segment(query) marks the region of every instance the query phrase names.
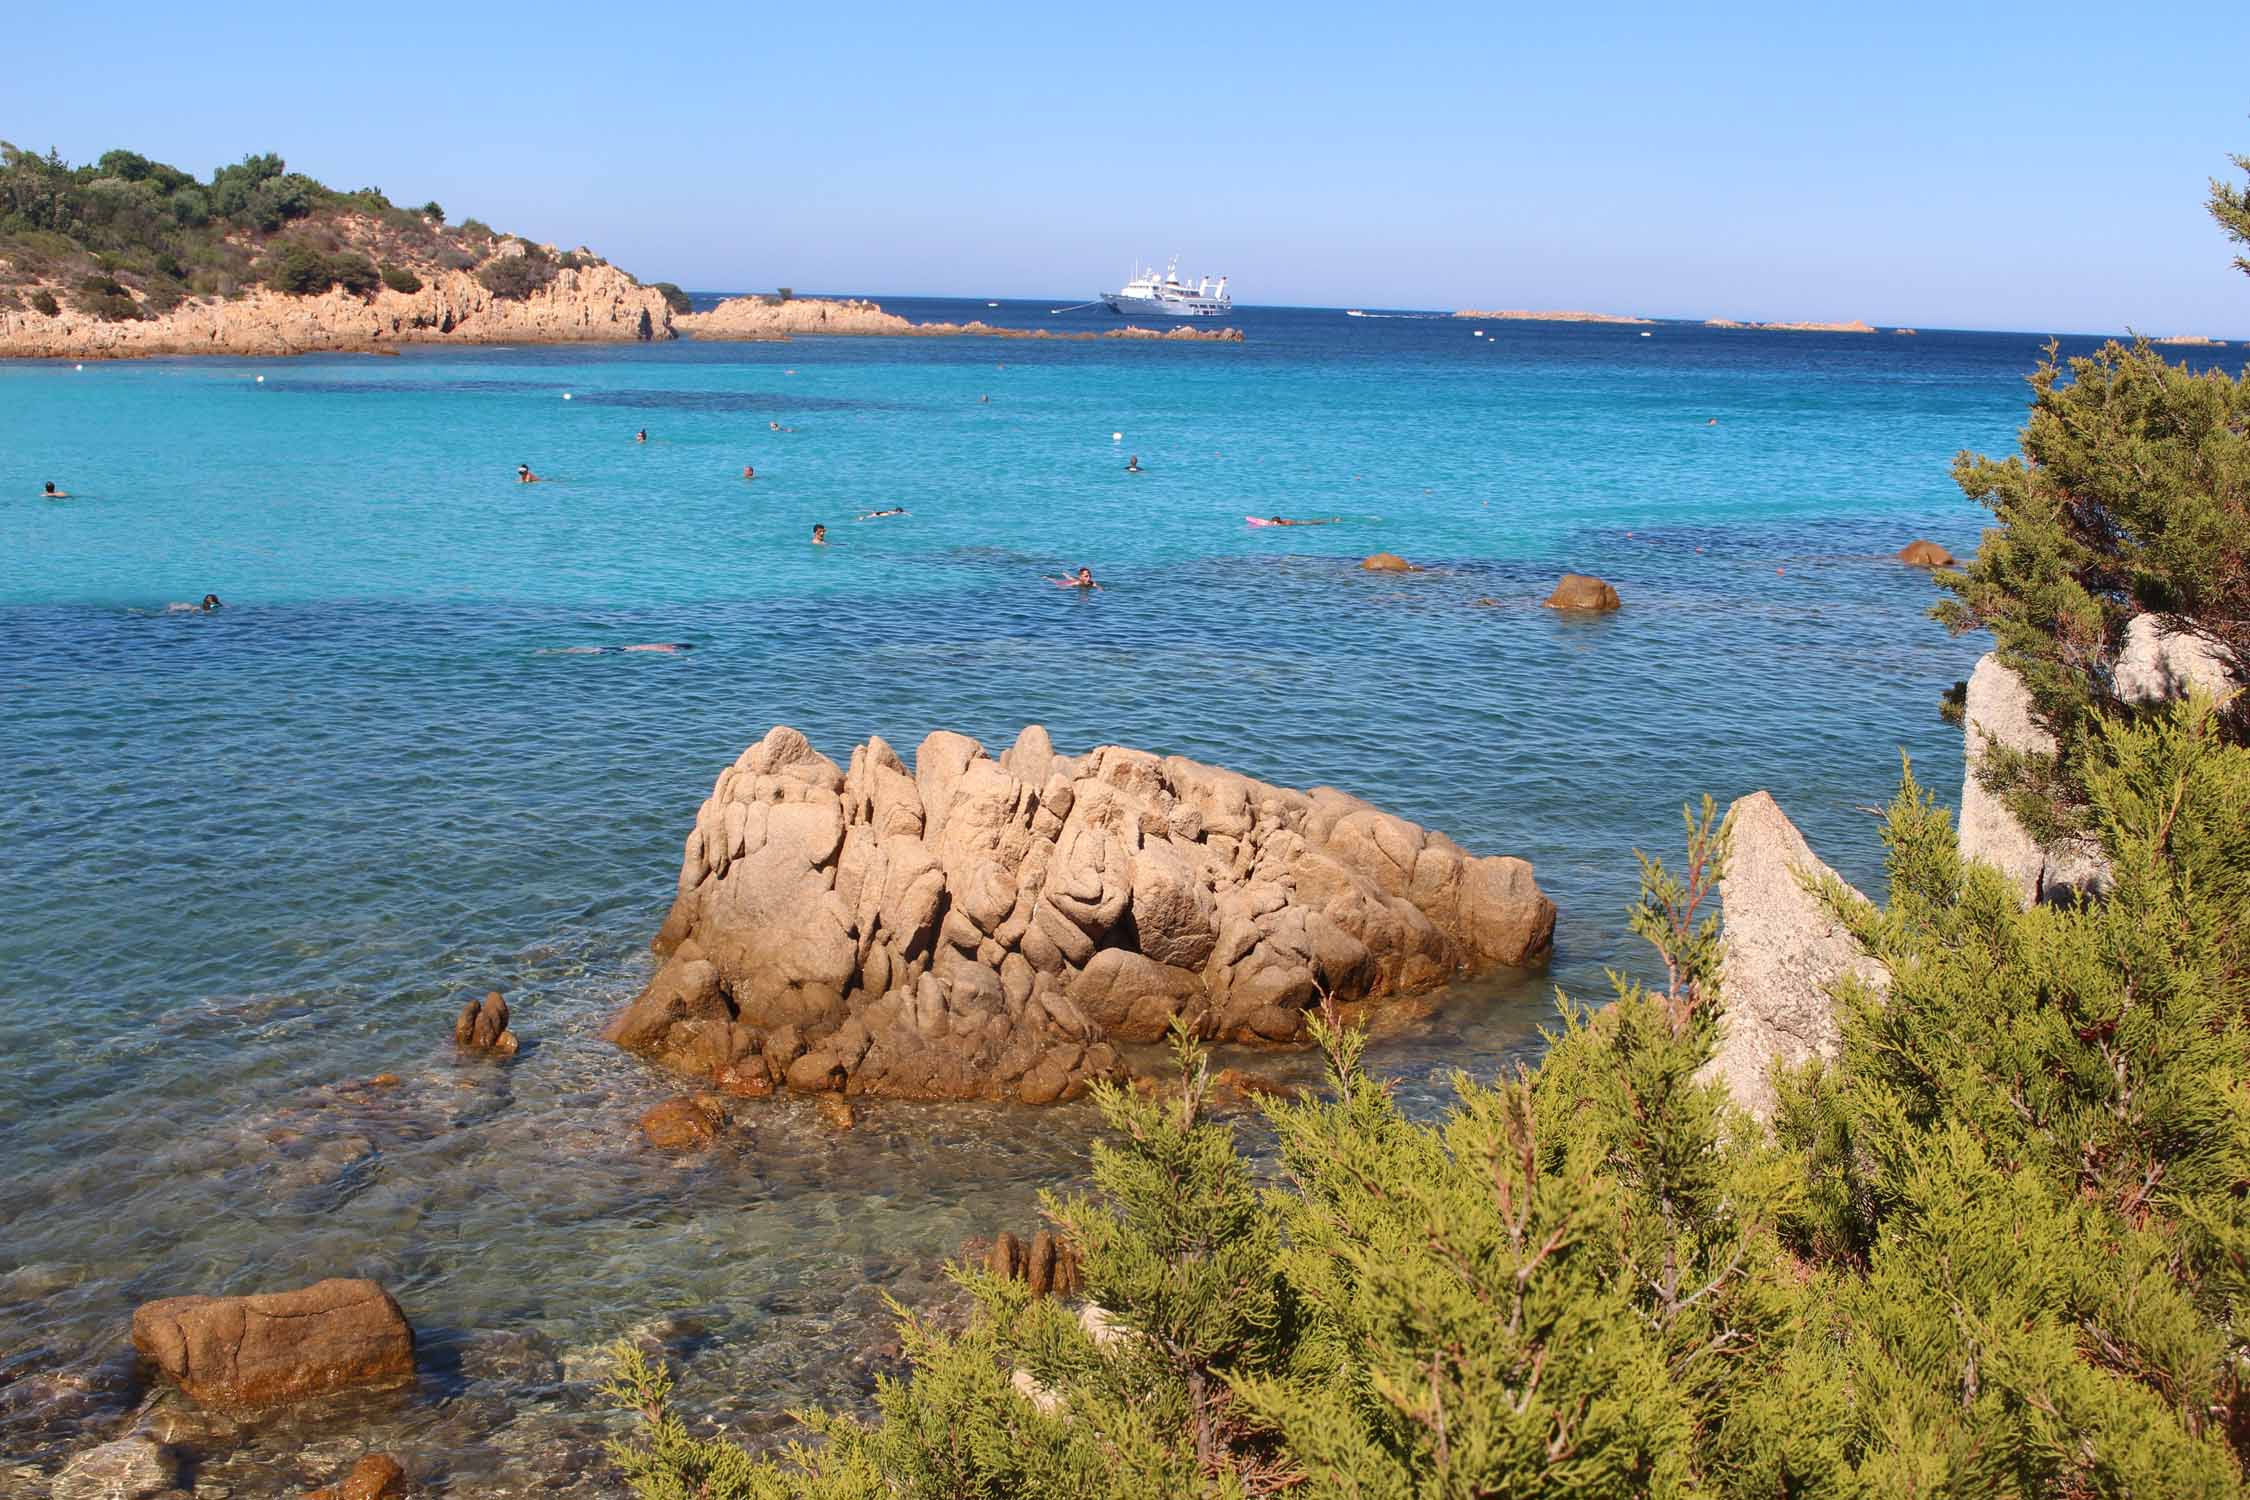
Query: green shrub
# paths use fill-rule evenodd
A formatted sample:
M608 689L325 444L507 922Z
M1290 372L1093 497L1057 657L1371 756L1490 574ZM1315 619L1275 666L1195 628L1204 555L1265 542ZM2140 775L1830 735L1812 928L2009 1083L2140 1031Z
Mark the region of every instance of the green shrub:
M142 309L145 316L160 316L173 310L186 300L186 292L178 281L157 278L143 288Z
M658 282L651 284L651 288L659 292L669 309L676 314L684 314L692 311L692 303L689 295L673 282Z
M407 294L419 292L423 286L421 279L409 268L387 263L380 267L380 277L383 285L394 291Z
M335 281L329 258L316 247L298 240L280 240L271 245L259 267L259 277L272 290L290 295L313 295L325 292Z
M512 300L521 300L529 297L553 282L558 273L557 264L542 254L528 252L522 255L495 257L478 270L476 279L497 297Z
M496 238L494 231L480 220L473 217L462 222L456 230L465 240L488 241Z
M48 317L60 316L61 306L51 290L45 288L41 288L31 294L28 300L31 307Z
M425 218L432 222L442 224L446 217L444 209L435 199L424 204L420 211Z
M371 296L383 284L376 265L364 254L346 251L328 257L329 272L334 282L352 295Z
M73 300L78 309L103 321L132 321L142 318L141 308L125 287L113 277L104 274L83 277L78 284Z

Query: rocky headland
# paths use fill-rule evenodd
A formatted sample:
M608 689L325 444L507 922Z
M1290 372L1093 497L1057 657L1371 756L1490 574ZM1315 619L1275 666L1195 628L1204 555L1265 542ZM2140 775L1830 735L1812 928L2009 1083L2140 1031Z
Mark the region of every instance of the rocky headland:
M1656 320L1637 316L1608 314L1575 310L1519 310L1459 310L1452 315L1457 318L1502 321L1572 322L1633 325L1650 325Z
M1185 324L1160 331L1129 324L1102 330L1066 331L1001 327L979 321L916 323L865 299L780 298L744 296L725 299L707 312L683 314L673 321L679 331L698 338L720 340L784 340L795 335L922 337L984 337L1011 339L1091 341L1100 338L1181 342L1242 342L1242 332L1234 327L1207 329Z
M360 294L336 286L314 295L287 294L259 286L228 296L191 297L166 310L125 319L104 316L59 299L53 316L28 303L0 309L0 356L86 359L199 354L261 356L378 350L406 343L496 343L625 342L672 338L674 317L664 295L605 262L557 269L551 281L521 297L501 296L469 271L425 267L413 292L383 286ZM511 245L502 256L525 254Z
M1308 1007L1333 1002L1347 1020L1379 1024L1403 1000L1491 967L1544 965L1556 914L1522 859L1472 856L1450 840L1335 789L1291 790L1190 760L1112 745L1067 757L1034 725L997 759L971 738L941 731L922 741L911 768L880 738L869 739L841 769L790 728L776 727L720 775L686 842L676 900L654 944L665 962L651 984L603 1033L674 1071L742 1096L787 1089L928 1099L1013 1098L1035 1104L1070 1097L1121 1066L1113 1043L1159 1040L1178 1018L1201 1037L1282 1044L1304 1038Z

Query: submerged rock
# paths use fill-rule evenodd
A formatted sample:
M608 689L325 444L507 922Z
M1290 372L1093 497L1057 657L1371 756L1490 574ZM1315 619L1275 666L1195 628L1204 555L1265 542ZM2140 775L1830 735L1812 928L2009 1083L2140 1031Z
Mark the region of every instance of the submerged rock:
M295 1291L220 1298L193 1296L164 1299L138 1307L132 1319L132 1345L195 1401L230 1406L263 1406L351 1388L383 1388L413 1381L414 1335L397 1303L375 1282L359 1279L329 1279Z
M1933 568L1955 566L1956 560L1947 550L1935 543L1920 538L1910 542L1896 554L1897 560L1910 566Z
M1776 1063L1793 1068L1815 1057L1832 1062L1838 1054L1840 1035L1832 990L1846 976L1887 988L1888 974L1855 941L1817 895L1817 884L1835 875L1814 853L1769 793L1762 790L1739 799L1728 811L1733 827L1726 872L1718 887L1723 914L1720 1042L1701 1078L1725 1084L1739 1106L1761 1121L1770 1120L1776 1102L1770 1074Z
M1385 552L1366 556L1361 565L1362 570L1382 572L1410 572L1419 570L1414 565L1398 555Z
M666 964L603 1034L685 1075L721 1082L761 1076L798 1091L945 1098L1068 1099L1118 1066L1111 1042L1160 1040L1177 1016L1204 1038L1288 1042L1303 1037L1306 1008L1327 994L1360 1021L1465 972L1546 962L1556 912L1521 859L1471 856L1450 840L1333 789L1289 790L1197 762L1114 746L1062 757L1036 725L996 760L970 738L940 731L922 742L912 770L879 738L868 741L841 771L790 728L776 728L721 775L687 842L676 900L655 943Z
M180 1475L180 1462L172 1448L144 1434L137 1434L89 1449L73 1457L54 1478L50 1492L54 1500L148 1500L176 1489Z
M454 1033L455 1043L463 1049L511 1057L518 1049L517 1038L510 1028L510 1010L500 991L492 991L480 1002L472 1001L465 1004L455 1020Z
M1621 607L1621 600L1615 588L1604 580L1586 575L1564 574L1553 591L1543 602L1546 607L1563 610L1594 612L1614 611Z
M304 1500L394 1500L405 1493L403 1468L391 1455L377 1453L365 1456L337 1483L308 1492Z
M639 1121L639 1129L652 1145L667 1151L698 1150L712 1145L726 1119L725 1107L713 1095L681 1096L663 1101L646 1112Z

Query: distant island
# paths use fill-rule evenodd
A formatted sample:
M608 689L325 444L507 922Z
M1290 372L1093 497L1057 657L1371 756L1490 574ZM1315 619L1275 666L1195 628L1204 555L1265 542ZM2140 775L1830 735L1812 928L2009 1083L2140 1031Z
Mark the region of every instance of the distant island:
M994 326L980 321L915 323L868 300L803 298L783 292L772 296L730 297L706 312L684 314L673 321L678 331L710 340L781 340L796 334L867 336L981 337L1052 340L1137 339L1143 340L1241 342L1244 335L1237 328L1204 328L1185 323L1160 331L1128 324L1101 330L1062 331Z
M1571 310L1462 310L1453 313L1453 317L1497 321L1533 321L1639 325L1653 324L1654 320L1642 317Z
M1707 319L1702 326L1709 328L1769 331L1849 333L1872 334L1879 330L1864 321L1833 322L1805 321L1745 322L1726 319Z
M498 232L473 218L454 225L437 202L405 208L374 187L344 193L289 169L278 154L253 155L202 178L123 149L79 167L0 142L0 356L93 357L194 353L267 354L379 348L403 342L538 342L647 340L672 337L671 317L689 304L676 285L647 285L583 247L571 251Z
M2221 348L2226 346L2226 340L2197 335L2175 335L2153 339L2149 342L2160 345Z

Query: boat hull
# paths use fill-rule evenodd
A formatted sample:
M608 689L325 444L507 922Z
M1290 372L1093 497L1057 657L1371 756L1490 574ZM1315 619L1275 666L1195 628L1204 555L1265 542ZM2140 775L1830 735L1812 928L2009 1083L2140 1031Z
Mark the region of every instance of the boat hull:
M1103 295L1102 300L1112 312L1125 316L1167 317L1180 318L1225 316L1231 311L1231 304L1203 298L1169 299L1164 300L1113 293Z

